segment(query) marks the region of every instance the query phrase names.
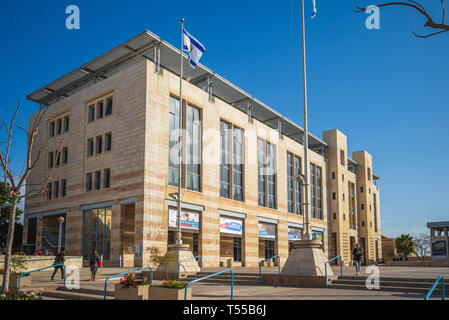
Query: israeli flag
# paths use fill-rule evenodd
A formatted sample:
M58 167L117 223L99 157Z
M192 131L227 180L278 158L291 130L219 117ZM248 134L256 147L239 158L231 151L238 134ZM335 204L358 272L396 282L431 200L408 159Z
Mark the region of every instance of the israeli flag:
M188 52L190 65L193 69L194 68L196 67L200 59L206 50L204 46L194 37L188 33L184 28L183 30L183 39L184 45L183 49Z
M316 17L317 13L316 4L316 0L313 0L313 12L311 18L314 19Z

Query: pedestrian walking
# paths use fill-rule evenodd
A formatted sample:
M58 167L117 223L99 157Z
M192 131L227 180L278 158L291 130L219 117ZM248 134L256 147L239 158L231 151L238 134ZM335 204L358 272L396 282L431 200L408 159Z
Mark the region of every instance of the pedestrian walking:
M102 265L101 259L96 250L94 250L92 255L91 255L89 263L90 267L91 275L91 281L95 281L96 274L98 267Z
M65 259L64 250L62 249L55 258L54 263L54 265L59 265L57 266L56 266L54 271L51 277L52 282L58 270L61 270L61 279L64 279L64 268L63 263L64 265Z
M360 275L360 271L362 259L363 252L362 248L360 248L358 244L356 244L354 249L353 250L353 258L356 269L356 275Z

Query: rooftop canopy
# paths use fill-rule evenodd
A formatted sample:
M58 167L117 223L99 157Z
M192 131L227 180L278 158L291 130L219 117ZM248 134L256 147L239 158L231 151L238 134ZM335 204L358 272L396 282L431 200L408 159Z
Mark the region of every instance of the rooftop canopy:
M117 69L119 65L137 57L142 57L158 63L164 68L178 75L180 74L180 51L151 32L145 31L102 55L36 91L28 96L28 99L44 105L49 105L61 98L66 98L78 88L93 80L103 80ZM200 64L194 69L189 68L188 78L186 80L194 85L204 89L204 82L208 81L213 84L213 95L240 110L246 113L249 107L251 111L251 116L273 128L279 130L285 135L302 144L304 132L303 128L283 116L241 89L204 66ZM319 150L325 148L327 144L312 134L309 134L309 147L313 150ZM186 69L188 65L188 57L184 54L184 63Z

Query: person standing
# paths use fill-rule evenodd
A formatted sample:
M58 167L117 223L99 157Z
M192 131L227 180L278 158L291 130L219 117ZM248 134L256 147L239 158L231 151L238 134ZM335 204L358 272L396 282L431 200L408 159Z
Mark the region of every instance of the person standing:
M363 251L359 246L360 245L356 244L354 249L353 250L353 258L356 269L356 275L360 275L360 271L362 259Z
M90 265L91 277L91 281L95 281L96 273L99 266L101 266L101 260L96 250L94 250L92 256L91 254L89 265Z
M61 279L64 279L64 267L63 265L65 261L64 250L62 249L55 258L54 263L54 265L59 265L57 266L56 266L54 271L51 277L52 282L59 268L60 271L61 269Z

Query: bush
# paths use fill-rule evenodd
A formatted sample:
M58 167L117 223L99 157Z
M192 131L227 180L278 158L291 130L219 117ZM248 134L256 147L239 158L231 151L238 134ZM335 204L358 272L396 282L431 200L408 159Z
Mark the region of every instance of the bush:
M9 300L42 300L42 294L43 290L41 288L41 291L37 295L32 291L27 292L29 293L20 292L16 294L12 294L9 292L5 294L0 294L0 301Z
M172 281L164 281L162 285L158 286L153 286L156 287L168 288L177 289L183 289L186 287L187 283L188 282L181 282L174 280Z
M129 274L128 272L128 275L120 280L120 285L121 283L122 288L130 288L130 287L134 288L137 286L144 285L148 285L150 284L148 280L149 279L145 277L144 280L138 281L136 280L135 273Z

